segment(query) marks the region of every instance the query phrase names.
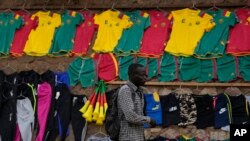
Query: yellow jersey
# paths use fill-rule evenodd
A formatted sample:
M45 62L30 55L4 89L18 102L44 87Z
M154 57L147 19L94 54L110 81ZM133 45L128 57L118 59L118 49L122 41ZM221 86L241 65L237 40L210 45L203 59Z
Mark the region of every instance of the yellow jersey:
M24 51L27 55L36 56L42 56L47 55L50 49L52 42L55 30L55 29L61 25L61 17L59 14L55 13L54 12L51 16L50 13L50 11L47 12L39 11L31 16L33 18L37 16L39 18L39 22L37 28L32 30L28 38L28 40L26 43Z
M171 33L170 38L165 49L165 51L177 56L192 56L196 47L201 39L204 33L209 31L216 25L213 21L213 17L207 14L202 14L200 10L194 10L187 8L185 8L185 9L173 11L171 12L173 20L172 32Z
M96 52L103 53L112 52L118 43L118 42L121 37L123 30L129 28L133 25L132 21L130 21L129 17L126 15L122 15L122 17L120 17L121 13L118 11L107 10L107 11L102 12L101 14L95 15L94 20L95 24L98 25L98 30L97 37L94 44L93 49Z

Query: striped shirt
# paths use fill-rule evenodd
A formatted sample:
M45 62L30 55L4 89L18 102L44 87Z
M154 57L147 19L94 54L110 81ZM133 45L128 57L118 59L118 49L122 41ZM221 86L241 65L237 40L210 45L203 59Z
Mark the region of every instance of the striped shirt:
M150 121L150 117L144 116L143 112L144 102L143 92L141 87L137 88L133 83L129 82L128 83L120 88L118 95L118 114L121 120L121 126L119 136L119 141L144 141L144 123L149 123ZM135 94L134 101L132 99L132 94ZM134 93L131 92L134 91Z

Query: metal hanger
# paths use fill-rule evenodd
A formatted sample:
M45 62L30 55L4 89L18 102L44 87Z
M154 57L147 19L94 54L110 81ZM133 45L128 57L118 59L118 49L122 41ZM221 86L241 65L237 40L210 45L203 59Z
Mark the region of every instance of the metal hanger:
M116 9L115 10L116 3L117 5L118 0L114 0L112 4L111 9L113 11L120 11Z
M59 11L56 12L58 13L63 13L65 10L65 3L63 2Z
M49 0L44 0L44 2L42 10L46 12L50 10L46 10L48 9L46 8L49 2Z
M156 3L158 3L156 7L156 10L160 11L164 11L160 8L159 4L160 6L161 0L157 0L159 1Z
M114 0L112 6L111 7L111 11L114 11L119 12L119 16L117 17L121 17L123 14L121 11L116 9L115 7L118 1L119 0Z
M103 127L100 127L98 132L93 135L94 136L103 137L107 137L108 135L101 131L103 130L101 128Z
M17 99L25 99L26 97L27 96L23 95L23 90L22 92L23 88L18 95L17 93ZM23 85L27 86L27 83L24 82L24 78L20 84L19 83L17 87L21 87L19 86Z
M196 7L196 3L195 0L192 0L192 6L188 8L195 10L200 10Z
M93 15L93 11L89 10L87 7L89 3L89 0L86 0L86 2L83 7L84 8L79 11L88 11L89 12L89 16L92 16Z
M213 6L207 10L218 10L221 9L216 6L216 0L213 0Z
M25 67L27 70L31 70L31 69L28 65L28 63L26 63Z
M27 5L27 0L23 0L23 4L20 10L30 15L31 13L29 11L25 9L26 3Z
M59 71L64 71L65 68L64 67L61 63L61 62L57 65L56 69Z
M61 7L59 11L56 13L62 13L68 9L66 8L65 8L69 3L70 5L71 0L66 1L68 2L63 2Z
M12 4L11 0L9 3L9 7L3 11L1 12L9 13L13 13L15 11L12 11L11 6L11 2Z
M17 97L18 99L22 99L26 98L23 94L22 90L21 92Z
M162 12L164 17L165 17L169 14L168 13L167 11L160 8L161 0L159 0L157 5L156 10Z
M173 91L171 92L176 93L182 89L182 82L178 82L180 83L179 87L173 90ZM177 84L177 86L178 86L178 85Z
M89 11L89 9L87 8L89 1L90 0L86 0L85 5L84 3L83 9L79 10L82 11Z

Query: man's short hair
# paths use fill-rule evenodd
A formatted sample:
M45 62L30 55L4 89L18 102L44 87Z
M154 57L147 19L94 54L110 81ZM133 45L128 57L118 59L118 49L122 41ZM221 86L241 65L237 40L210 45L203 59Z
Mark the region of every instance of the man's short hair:
M141 68L145 67L141 64L135 63L133 64L131 64L128 69L128 75L131 76L133 75L131 74L134 74L136 72L137 68Z

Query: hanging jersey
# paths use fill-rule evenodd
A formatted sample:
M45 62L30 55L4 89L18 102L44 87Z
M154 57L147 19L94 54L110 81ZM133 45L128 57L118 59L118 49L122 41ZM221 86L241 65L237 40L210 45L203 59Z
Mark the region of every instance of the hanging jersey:
M235 25L233 29L230 32L227 49L226 50L227 54L233 54L234 56L238 56L249 55L250 53L250 38L249 40L250 32L250 11L249 9L239 9L235 11L237 12L236 13L239 23Z
M69 54L73 47L75 34L76 30L76 26L77 26L81 23L83 19L82 15L74 11L64 11L61 15L62 24L61 25L55 32L53 42L49 52L50 55L56 56L69 55Z
M141 41L143 36L144 30L150 26L150 19L148 14L146 13L142 13L141 11L137 10L135 11L129 12L125 12L126 15L129 16L130 19L133 23L132 27L126 30L124 30L121 38L118 43L118 44L114 50L114 51L117 55L121 56L138 53L141 45Z
M206 32L199 43L195 50L195 54L194 54L197 58L206 59L222 57L223 54L225 54L225 51L229 33L230 26L231 27L232 25L233 27L236 22L236 18L235 14L230 12L226 10L220 10L216 11L210 10L206 13L212 16L216 25L210 32Z
M212 16L211 16L207 14L202 14L200 10L194 10L186 8L181 10L172 11L173 20L173 24L172 31L170 37L170 39L165 49L165 51L178 56L192 56L196 47L198 44L204 33L209 31L216 25L214 24Z
M144 56L148 56L157 57L157 58L163 55L165 46L166 41L167 42L170 30L171 21L165 16L164 12L153 10L154 11L149 11L151 25L145 32L142 40L142 44L139 53L139 55Z
M0 14L0 31L1 35L0 42L0 57L5 57L9 55L9 52L12 45L12 43L16 30L20 28L23 24L23 19L20 15L12 13L3 12L1 13Z
M84 22L83 22L77 27L76 31L76 35L74 39L74 44L73 49L72 51L73 55L79 56L86 55L89 47L94 36L95 31L94 18L93 19L94 15L95 14L91 14L93 13L86 11L82 11L84 12L79 12L84 18Z
M94 44L93 49L96 53L97 52L103 53L112 52L115 47L117 44L121 36L124 29L130 28L133 24L127 15L122 15L121 19L120 17L121 13L118 11L107 10L107 11L97 15L95 15L94 20L95 24L98 25L98 30L97 37Z
M38 11L38 12L33 15L32 14L32 19L36 17L36 15L39 19L39 23L38 26L35 30L32 30L28 38L28 40L25 46L24 51L27 55L36 56L42 56L47 55L51 46L54 34L55 29L61 25L61 16L58 14L54 13L51 15L49 10L48 12Z
M36 28L38 24L38 17L36 17L32 19L31 18L30 14L22 11L19 11L15 13L18 14L23 18L24 22L24 26L15 32L15 34L10 51L11 55L14 56L21 56L23 55L23 51L26 43L28 39L29 33L30 35L31 30Z

